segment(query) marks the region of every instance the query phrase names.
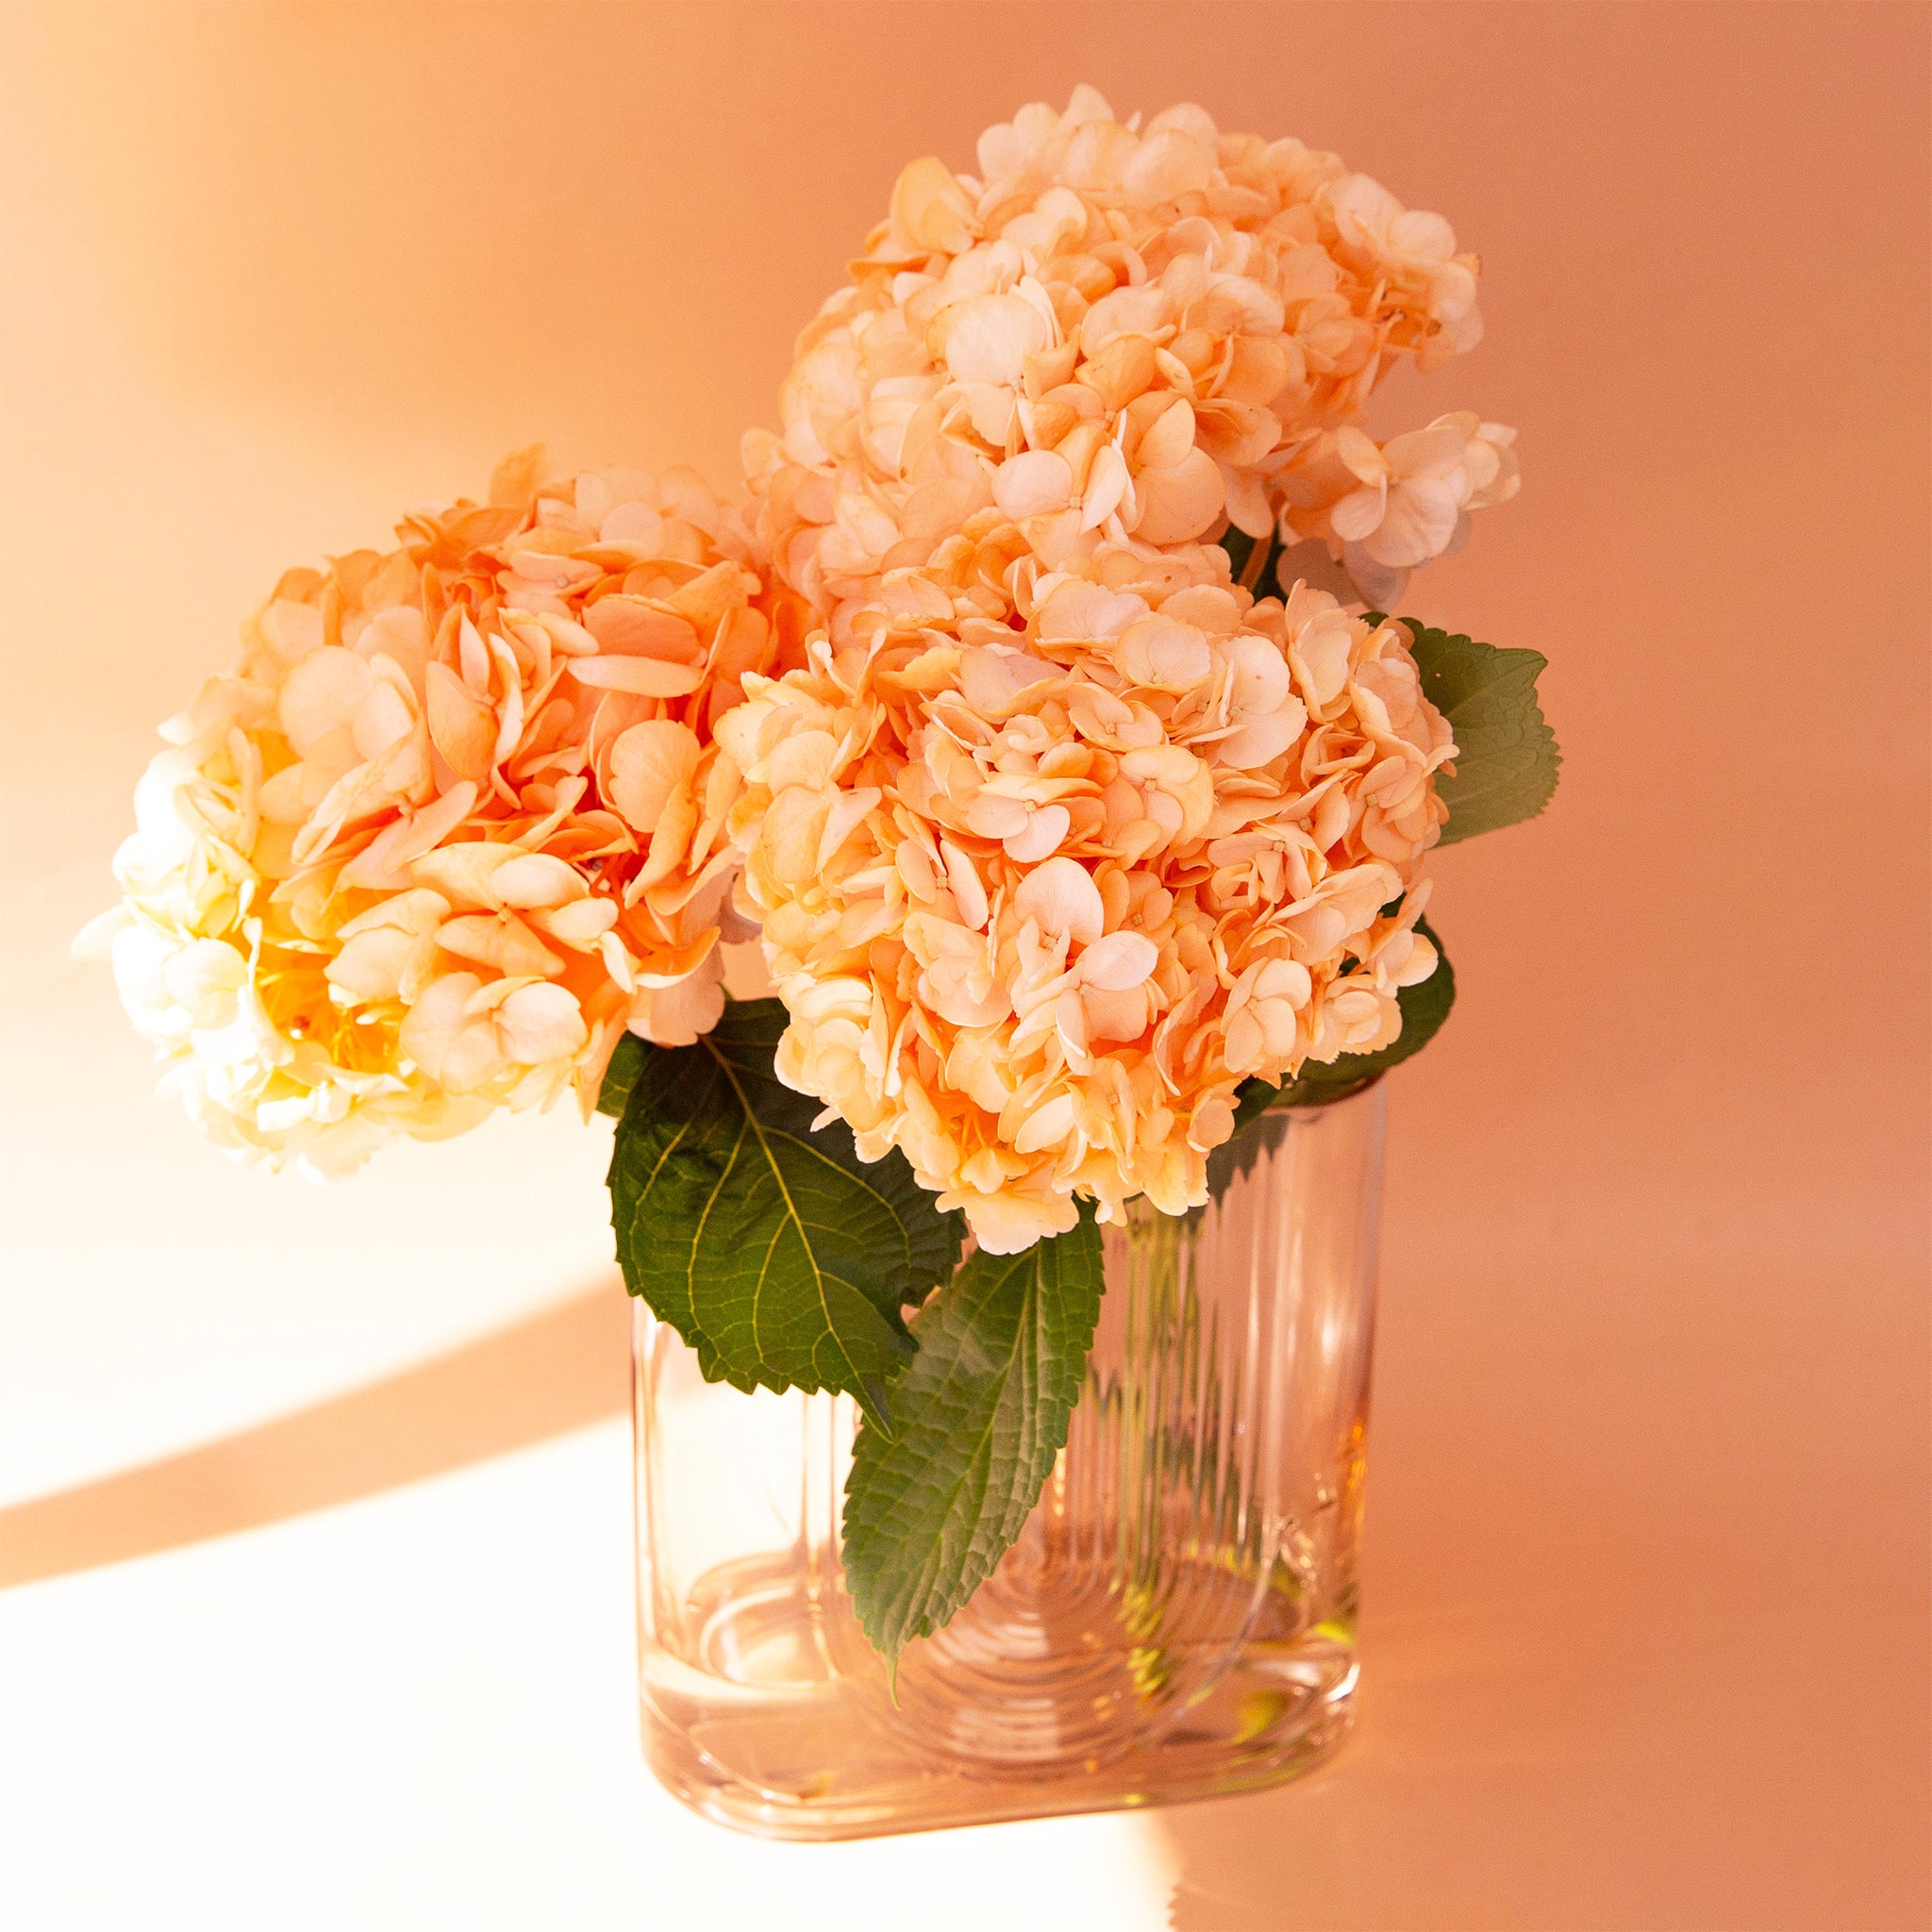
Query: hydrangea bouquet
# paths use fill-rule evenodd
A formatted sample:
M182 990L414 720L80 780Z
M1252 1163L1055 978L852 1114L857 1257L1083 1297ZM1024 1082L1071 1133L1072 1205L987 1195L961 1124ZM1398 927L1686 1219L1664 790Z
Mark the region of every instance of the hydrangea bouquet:
M1558 765L1534 691L1544 659L1390 617L1410 570L1462 544L1473 514L1515 493L1512 431L1457 411L1378 442L1361 425L1377 383L1403 361L1428 372L1477 342L1476 266L1446 225L1300 142L1225 134L1191 105L1124 124L1086 88L1062 113L1033 105L980 141L976 177L927 158L906 168L850 275L801 335L774 432L745 438L745 499L726 502L688 471L547 475L534 450L502 466L486 498L409 512L395 545L288 572L243 628L241 660L167 727L116 866L125 902L88 931L191 1112L219 1143L260 1164L341 1174L395 1133L435 1139L566 1093L618 1119L608 1185L625 1278L719 1378L743 1388L844 1391L863 1413L845 1497L844 1572L863 1628L887 1656L949 1619L1011 1543L1064 1441L1102 1292L1101 1232L1136 1196L1176 1217L1206 1204L1265 1108L1318 1107L1375 1079L1442 1024L1453 980L1425 912L1431 848L1541 811ZM721 945L758 939L777 997L730 1000Z

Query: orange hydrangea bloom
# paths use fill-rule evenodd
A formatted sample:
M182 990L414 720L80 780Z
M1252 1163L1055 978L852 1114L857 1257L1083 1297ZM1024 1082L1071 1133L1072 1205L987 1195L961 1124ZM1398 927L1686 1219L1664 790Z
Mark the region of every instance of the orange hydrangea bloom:
M274 1164L287 1155L322 1173L351 1168L390 1132L433 1137L471 1126L493 1107L547 1104L574 1083L589 1107L624 1028L667 1042L690 1041L722 1010L719 939L737 860L724 831L736 774L719 757L714 728L751 675L802 662L794 598L767 591L743 521L689 472L610 471L544 483L532 451L500 469L489 500L410 513L396 546L288 573L244 628L238 670L206 685L140 786L137 830L116 858L125 902L90 933L110 948L125 1000L195 1115L224 1143Z
M1013 531L988 511L922 571L894 574L879 602L852 613L850 641L814 638L808 669L747 681L748 699L721 721L720 739L745 778L731 824L747 853L742 891L762 919L765 954L791 1020L778 1054L779 1075L847 1120L868 1159L896 1144L945 1207L962 1207L981 1246L1009 1253L1074 1224L1077 1195L1113 1220L1137 1192L1172 1213L1206 1199L1205 1156L1229 1135L1238 1083L1388 1043L1401 1027L1395 992L1434 970L1434 949L1412 929L1427 894L1417 869L1445 818L1432 776L1455 753L1448 725L1424 698L1401 625L1369 625L1317 590L1258 603L1230 580L1224 552L1195 544L1158 554L1110 544L1051 573L1012 556Z

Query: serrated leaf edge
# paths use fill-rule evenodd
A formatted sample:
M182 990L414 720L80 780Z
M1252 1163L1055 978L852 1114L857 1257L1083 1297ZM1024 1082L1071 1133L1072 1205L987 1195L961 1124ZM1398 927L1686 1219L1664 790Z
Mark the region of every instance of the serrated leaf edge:
M940 1506L937 1512L942 1520L951 1516L953 1505L965 1491L976 1474L982 1504L991 1476L990 1450L1001 1407L997 1401L991 1407L982 1435L963 1461L958 1480L939 1491ZM932 1572L945 1552L937 1538L926 1559L881 1607L874 1619L881 1626L899 1620L897 1614L914 1596L930 1593ZM996 1298L1024 1268L1039 1266L1032 1248L1009 1257L1013 1266L991 1275L979 1298L982 1305ZM1002 1374L1002 1391L1024 1357L1028 1330L1026 1324L1017 1324ZM929 1611L907 1620L913 1625L901 1640L898 1650L913 1637L933 1634ZM1033 1336L1038 1339L1039 1310L1037 1298ZM955 1371L949 1368L947 1377L949 1383ZM876 1647L877 1637L868 1631ZM983 1512L974 1510L974 1521Z
M994 1571L1018 1535L1005 1539L991 1562L935 1623L929 1607L911 1614L909 1605L932 1593L934 1575L946 1552L939 1537L919 1565L870 1616L859 1609L859 1592L847 1590L863 1630L886 1661L895 1701L898 1658L913 1639L931 1636L959 1611ZM1041 1270L1050 1257L1057 1273L1064 1257L1052 1236L1008 1258L1012 1265L990 1276L979 1296L980 1306L994 1299L1029 1265L1036 1273L1031 1324L1017 1324L999 1375L1003 1395L1017 1373L1024 1382L1027 1363L1043 1361L1048 1342ZM1085 1376L1092 1338L1090 1330L1075 1367L1063 1375L1071 1391L1055 1402L1059 1416L1034 1436L1032 1455L1015 1456L1016 1469L1042 1459L1046 1465L1021 1521L1035 1507L1051 1471L1051 1460L1065 1445ZM980 1437L965 1459L958 1479L940 1492L945 1504L936 1512L942 1524L976 1477L980 1489L969 1520L966 1550L974 1543L969 1526L981 1519L992 1468L990 1451L1003 1402L994 1401ZM1093 1236L1093 1253L1087 1258L1098 1276L1094 1300L1095 1313L1105 1291L1105 1256L1090 1215L1084 1211L1078 1227ZM1050 1386L1045 1375L1035 1374L1036 1396L1022 1411L1038 1421L1043 1407L1039 1396ZM856 1458L844 1488L849 1508L859 1465ZM870 1529L890 1522L905 1499L903 1495ZM882 1640L895 1624L901 1626L896 1643L890 1650ZM948 1364L944 1388L957 1372L957 1364Z
M1482 688L1487 691L1527 669L1527 739L1540 732L1548 749L1551 767L1549 784L1532 808L1495 824L1458 831L1454 806L1436 843L1439 847L1533 821L1544 813L1556 794L1564 760L1555 733L1541 708L1537 680L1550 662L1545 655L1528 646L1498 646L1466 633L1457 633L1409 618L1371 610L1364 619L1373 625L1391 621L1402 625L1410 632L1412 656L1420 649L1424 634L1433 634L1450 644L1477 648L1501 660L1534 660L1533 668L1523 662L1510 662ZM1463 801L1463 811L1468 814L1470 800Z

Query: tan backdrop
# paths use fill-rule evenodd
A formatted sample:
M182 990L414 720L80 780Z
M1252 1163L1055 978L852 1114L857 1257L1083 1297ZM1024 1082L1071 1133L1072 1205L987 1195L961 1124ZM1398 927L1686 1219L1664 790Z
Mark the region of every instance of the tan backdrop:
M646 1910L715 1859L718 1924L750 1923L749 1869L810 1924L831 1874L952 1873L923 1924L983 1923L1008 1895L1110 1901L1113 1922L1190 1932L1291 1926L1915 1927L1932 1912L1927 1880L1927 11L1923 6L13 6L4 8L4 1144L0 1144L0 1660L31 1641L47 1721L22 1801L52 1823L61 1766L93 1724L96 1824L184 1804L145 1712L182 1655L138 1581L190 1556L66 1571L372 1494L592 1423L586 1451L611 1480L596 1576L622 1569L615 1296L602 1284L601 1142L570 1121L502 1123L468 1142L388 1157L353 1187L325 1195L231 1171L150 1097L150 1074L99 973L63 946L111 891L106 870L153 727L229 650L236 622L288 563L379 540L410 502L479 487L508 447L546 438L568 459L689 461L728 480L742 426L771 419L791 341L879 212L900 163L925 151L966 165L977 130L1091 78L1122 111L1199 100L1227 127L1297 133L1448 217L1483 257L1488 341L1403 399L1521 425L1524 487L1407 608L1507 644L1535 644L1568 762L1545 821L1443 855L1434 910L1463 995L1453 1024L1395 1091L1371 1515L1364 1727L1350 1753L1309 1785L1132 1824L1141 1864L1122 1905L1120 1840L1056 1826L933 1841L925 1857L744 1853L699 1827L579 1898L586 1851L525 1819L552 1924L700 1923ZM484 1838L485 1809L384 1840L352 1808L331 1813L343 1897L368 1924L436 1923ZM198 1802L246 1807L239 1752L278 1778L312 1749L255 1719L218 1655L188 1727L204 1740ZM504 1679L585 1641L561 1597L494 1660ZM496 1742L507 1790L580 1720L565 1700ZM583 1685L603 1724L625 1697L621 1620ZM401 1640L380 1619L339 1639L375 1677ZM118 1635L84 1642L86 1591L125 1589ZM231 1545L237 1591L291 1530ZM549 1339L501 1361L488 1337L509 1323ZM381 1757L408 1706L339 1752ZM213 1583L181 1629L225 1627Z

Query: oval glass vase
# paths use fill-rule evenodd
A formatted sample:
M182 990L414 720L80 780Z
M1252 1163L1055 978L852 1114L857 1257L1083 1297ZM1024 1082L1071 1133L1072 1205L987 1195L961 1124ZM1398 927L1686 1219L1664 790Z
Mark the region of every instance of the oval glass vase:
M840 1514L857 1413L846 1397L741 1391L702 1380L693 1353L639 1303L634 1332L641 1691L645 1755L672 1792L715 1820L772 1836L823 1840L1194 1798L1274 1784L1316 1763L1346 1734L1357 1676L1355 1624L1384 1110L1381 1085L1323 1108L1269 1114L1220 1158L1219 1197L1183 1218L1147 1209L1106 1234L1106 1291L1083 1393L1054 1473L1015 1546L947 1627L904 1652L895 1689L858 1626L841 1581Z

